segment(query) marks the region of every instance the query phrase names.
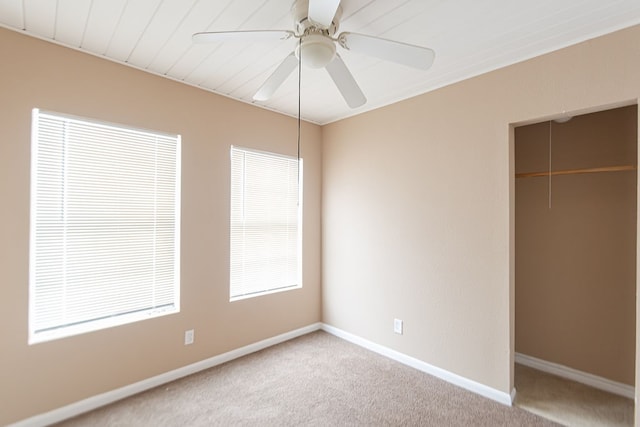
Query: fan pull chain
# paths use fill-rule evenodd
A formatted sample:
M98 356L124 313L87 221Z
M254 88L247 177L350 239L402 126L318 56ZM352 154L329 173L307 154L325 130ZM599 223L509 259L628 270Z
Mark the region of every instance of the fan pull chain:
M302 53L302 49L301 45L302 41L302 38L299 38L298 59L298 106L297 129L297 163L298 185L298 207L300 204L300 188L301 184L300 161L300 151L301 129L301 79L302 59L301 61Z
M552 121L549 121L549 156L548 179L548 208L551 209L552 207Z

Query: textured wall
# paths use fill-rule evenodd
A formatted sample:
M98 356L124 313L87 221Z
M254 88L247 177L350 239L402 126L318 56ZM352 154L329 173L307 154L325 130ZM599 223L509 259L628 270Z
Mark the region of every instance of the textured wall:
M538 122L560 114L600 110L610 106L635 103L640 90L637 71L640 67L640 27L634 27L473 78L396 104L323 127L323 318L326 323L509 394L513 386L515 246L513 125ZM404 319L405 335L393 334L393 317Z
M547 176L516 178L516 352L563 365L619 382L634 385L635 379L636 213L636 171L619 171L593 174L557 175L551 178L551 207L549 207L549 180ZM516 173L548 171L549 166L549 139L551 135L551 162L553 171L612 166L635 165L637 158L637 105L579 116L566 123L544 122L516 128L515 136Z
M304 233L304 284L303 289L229 303L228 283L229 259L228 227L229 221L229 150L231 144L296 155L296 125L294 119L270 112L78 52L0 29L0 51L3 57L0 72L0 200L0 270L3 274L0 295L0 426L169 371L218 354L320 321L320 238L321 132L318 126L304 124L302 131L305 166ZM30 140L31 111L34 107L128 125L182 134L181 313L115 328L31 346L27 346ZM195 345L183 346L183 332L195 328Z

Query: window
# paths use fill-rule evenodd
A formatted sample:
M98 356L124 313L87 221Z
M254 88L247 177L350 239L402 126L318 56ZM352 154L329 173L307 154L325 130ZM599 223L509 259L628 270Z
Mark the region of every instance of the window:
M32 117L31 220L29 316L29 344L136 321L179 311L180 136L154 133L35 110Z
M299 183L302 172L302 163L300 159L300 176L298 172L298 159L290 157L240 148L231 147L231 209L230 240L230 298L234 300L290 289L301 287L302 192Z

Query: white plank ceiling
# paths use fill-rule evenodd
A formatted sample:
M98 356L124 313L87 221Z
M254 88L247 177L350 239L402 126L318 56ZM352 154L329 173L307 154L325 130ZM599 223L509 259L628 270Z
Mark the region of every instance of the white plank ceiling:
M432 48L437 53L434 65L428 71L420 71L340 49L338 50L368 99L364 106L353 110L348 107L325 70L302 69L301 107L303 119L316 123L325 124L404 99L492 70L601 35L640 23L640 0L342 0L343 14L339 30L362 33ZM0 26L92 54L242 101L294 116L298 106L297 71L292 74L268 102L254 102L251 97L274 69L295 47L296 39L251 43L230 43L194 44L190 37L194 32L259 29L294 29L290 12L293 0L0 0Z

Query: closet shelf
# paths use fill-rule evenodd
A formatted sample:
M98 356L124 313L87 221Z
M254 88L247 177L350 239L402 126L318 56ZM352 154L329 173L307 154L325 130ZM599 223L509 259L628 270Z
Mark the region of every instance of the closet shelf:
M638 169L635 165L623 165L621 166L617 166L601 167L591 168L575 169L565 170L537 172L521 173L514 174L516 178L541 177L545 177L559 175L586 174L585 173L613 172L624 171L630 171Z

